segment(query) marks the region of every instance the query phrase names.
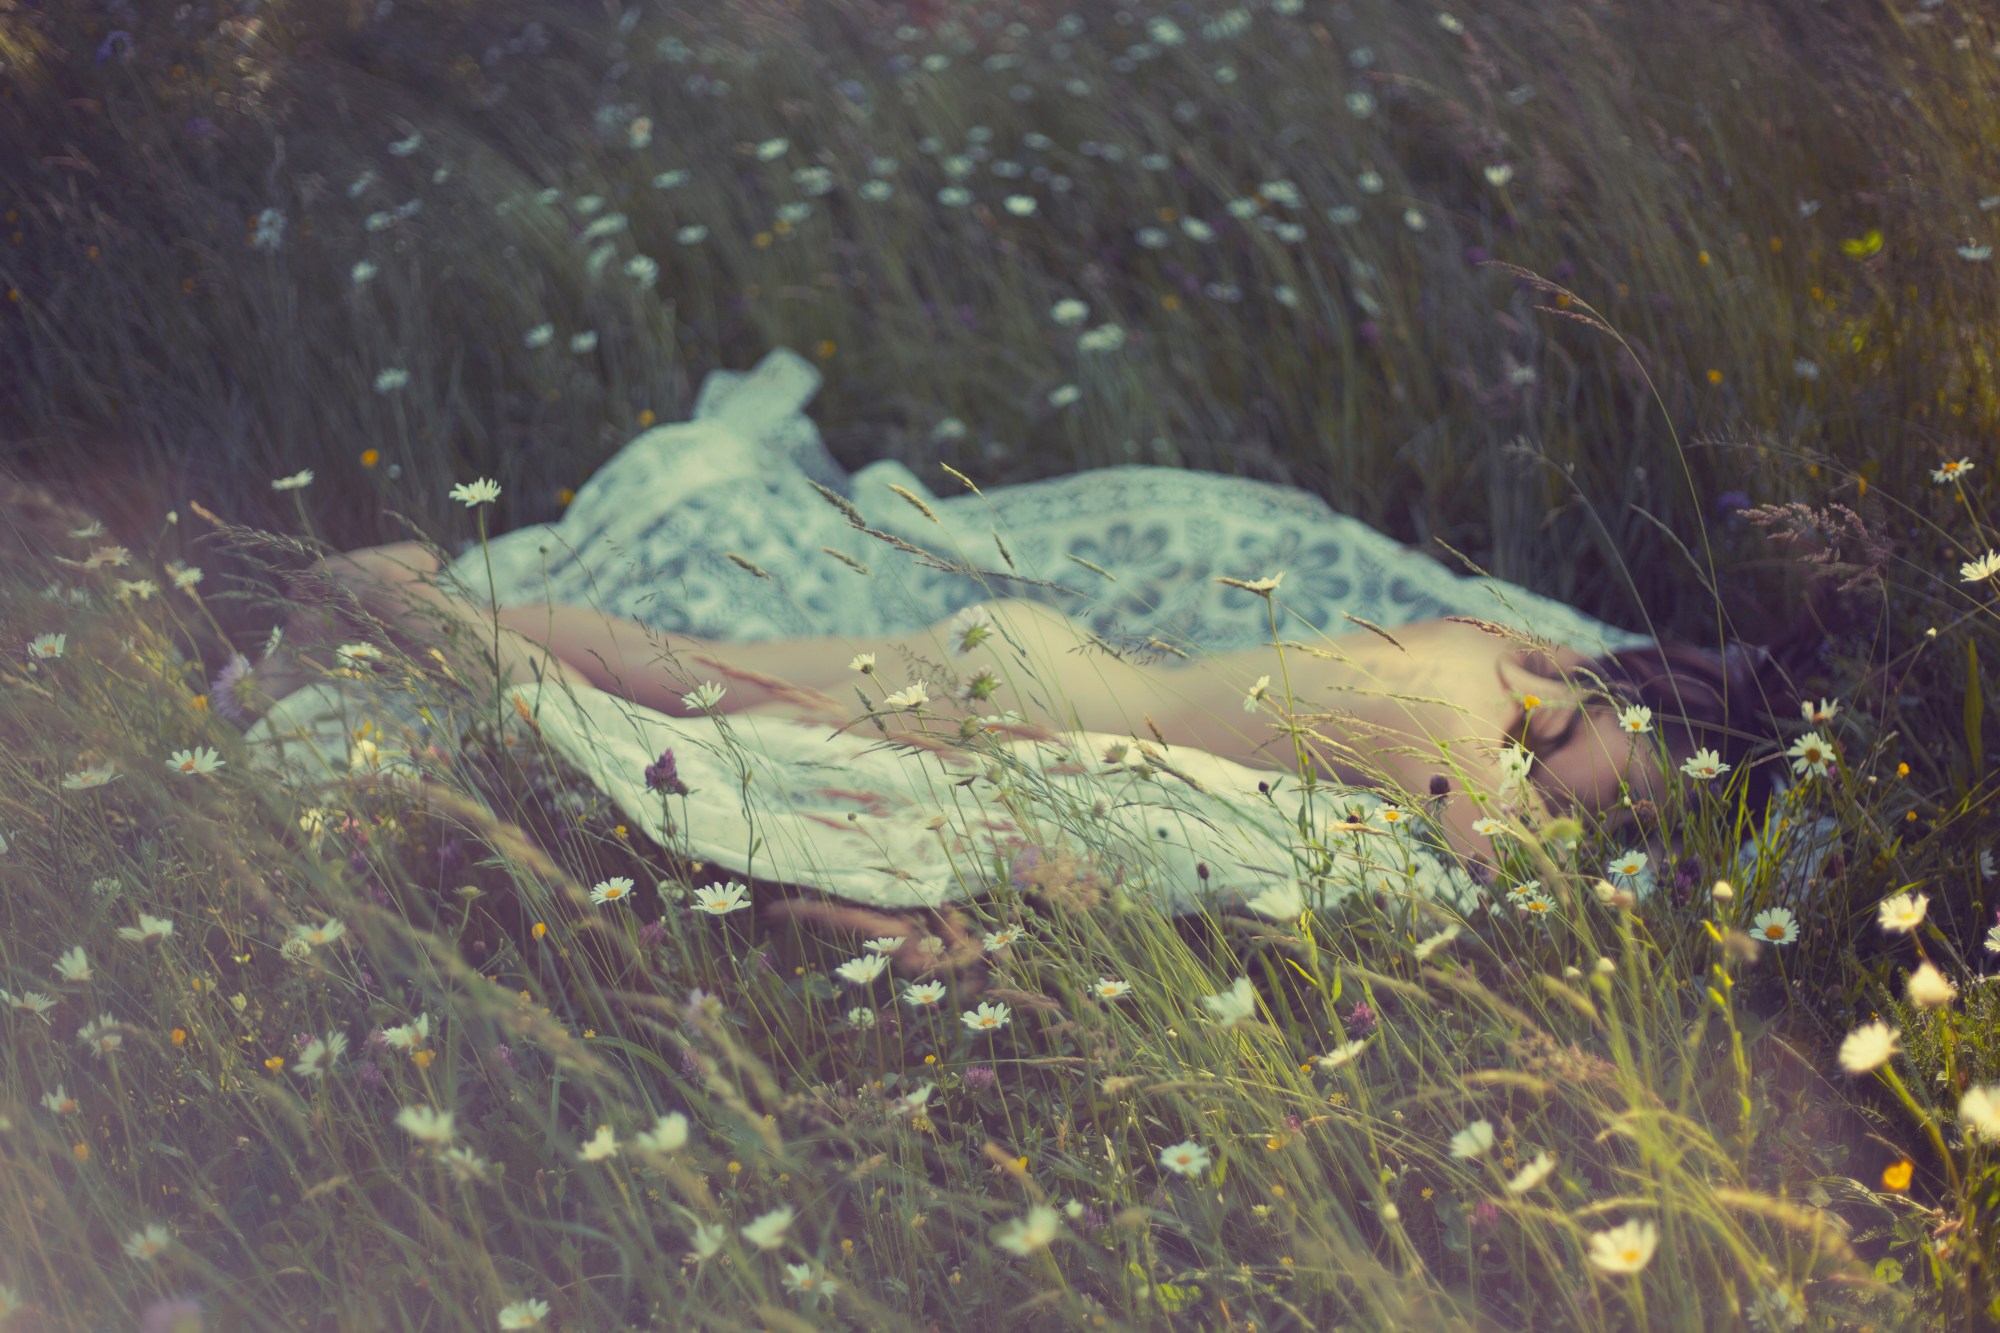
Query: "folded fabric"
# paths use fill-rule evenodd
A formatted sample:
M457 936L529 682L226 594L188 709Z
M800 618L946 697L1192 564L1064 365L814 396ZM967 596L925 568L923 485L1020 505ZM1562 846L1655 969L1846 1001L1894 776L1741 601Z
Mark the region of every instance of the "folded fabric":
M459 555L441 576L476 604L509 607L550 601L592 605L662 630L732 642L829 634L878 635L918 629L995 595L1024 596L1053 605L1117 647L1155 636L1191 651L1231 652L1270 641L1263 598L1214 581L1217 575L1252 580L1283 571L1281 632L1293 638L1352 631L1343 612L1386 627L1449 614L1474 615L1591 654L1648 642L1504 580L1459 575L1299 490L1245 478L1151 466L1113 467L942 499L901 463L882 459L849 476L831 459L803 408L822 383L818 369L781 347L747 375L715 370L704 380L692 421L653 428L631 441L581 488L559 522L512 531ZM851 502L872 527L939 556L987 572L984 580L945 569L856 529L811 485L816 482ZM732 553L763 570L762 578L728 558ZM866 573L825 553L828 548L866 567Z

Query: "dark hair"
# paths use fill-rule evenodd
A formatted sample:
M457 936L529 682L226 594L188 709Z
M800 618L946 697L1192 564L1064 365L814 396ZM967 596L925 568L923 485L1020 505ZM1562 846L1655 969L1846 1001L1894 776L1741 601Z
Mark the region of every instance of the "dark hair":
M1780 722L1796 723L1801 717L1799 681L1812 669L1845 620L1845 605L1829 579L1808 587L1807 606L1769 645L1730 643L1720 651L1673 641L1610 653L1592 660L1581 674L1595 673L1614 702L1643 705L1653 710L1655 724L1669 741L1714 750L1733 771L1742 772L1756 751L1769 746L1780 734ZM1750 803L1753 811L1761 812L1775 795L1786 770L1782 762L1768 760L1757 768Z

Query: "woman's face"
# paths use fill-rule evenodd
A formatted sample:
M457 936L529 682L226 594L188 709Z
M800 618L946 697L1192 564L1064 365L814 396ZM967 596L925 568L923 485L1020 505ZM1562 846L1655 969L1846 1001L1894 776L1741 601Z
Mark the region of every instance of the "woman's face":
M1648 799L1658 805L1664 796L1665 777L1694 753L1690 745L1658 730L1635 736L1626 733L1619 727L1615 710L1602 706L1588 706L1563 742L1540 753L1537 768L1545 791L1559 802L1602 813L1620 805L1628 787L1633 803Z

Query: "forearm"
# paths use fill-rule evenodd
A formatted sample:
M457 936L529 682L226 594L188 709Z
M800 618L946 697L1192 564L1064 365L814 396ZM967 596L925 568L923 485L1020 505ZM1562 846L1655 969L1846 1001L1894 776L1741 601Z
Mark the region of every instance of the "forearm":
M502 622L497 631L492 615L418 577L385 576L366 570L343 576L342 582L354 591L364 610L405 636L415 648L438 648L457 671L472 670L483 684L487 671L496 670L502 686L544 680L566 685L574 682L557 653Z

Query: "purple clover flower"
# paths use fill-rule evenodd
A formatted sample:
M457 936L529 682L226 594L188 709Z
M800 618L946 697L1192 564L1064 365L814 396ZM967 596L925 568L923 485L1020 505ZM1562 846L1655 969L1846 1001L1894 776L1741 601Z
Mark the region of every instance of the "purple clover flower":
M673 795L687 796L691 791L678 776L675 757L672 748L663 751L659 759L646 768L644 775L647 790L664 790Z
M994 1087L997 1082L997 1073L991 1066L979 1065L966 1069L963 1076L964 1087L972 1093L981 1093Z

